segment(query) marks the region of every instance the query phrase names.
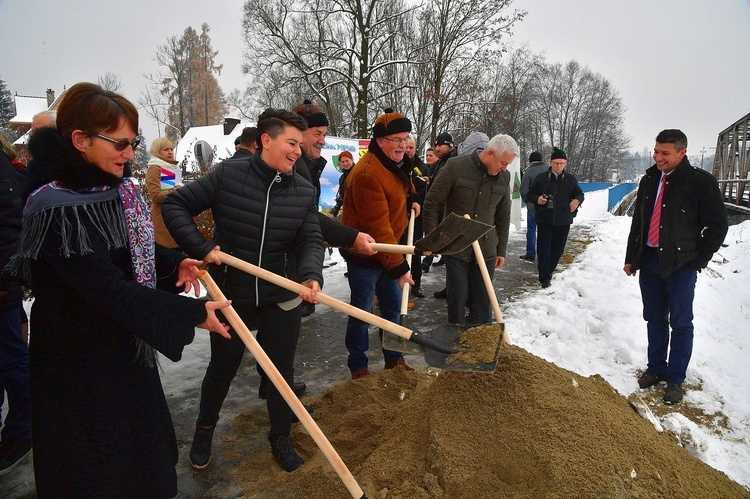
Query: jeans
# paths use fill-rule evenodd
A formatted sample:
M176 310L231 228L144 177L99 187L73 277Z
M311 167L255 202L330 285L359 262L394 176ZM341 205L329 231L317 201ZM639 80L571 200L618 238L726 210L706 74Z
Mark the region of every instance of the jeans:
M539 222L537 225L537 249L538 269L539 279L540 283L549 282L563 252L567 241L570 225L555 225Z
M301 323L301 307L297 306L293 310L285 311L275 304L271 304L258 307L234 307L245 325L258 324L258 333L262 338L262 348L279 371L289 386L293 386L294 376L294 361ZM210 334L211 358L202 385L198 425L207 427L215 425L219 418L219 413L228 392L231 383L241 363L246 347L233 328L229 328L232 339L228 340L217 334ZM271 425L269 436L290 435L292 412L273 383L269 383L267 394L267 408ZM228 322L221 315L222 322Z
M348 279L351 293L350 304L364 311L371 312L374 305L374 297L378 297L381 317L395 323L399 322L400 312L401 290L396 279L390 278L384 268L369 268L348 262ZM345 343L349 354L347 364L351 372L368 368L368 361L367 352L369 348L369 324L349 315L346 330ZM393 362L403 357L402 353L394 351L382 349L385 362ZM382 341L382 329L378 333Z
M471 297L475 324L481 324L492 323L490 300L479 267L475 261L467 262L455 257L446 256L446 287L448 311L448 322L454 324L465 324L465 306L468 298ZM494 275L495 256L485 260L491 280Z
M527 240L526 249L526 255L533 257L536 255L536 248L537 232L536 234L537 227L535 213L535 205L527 205L527 223L526 242Z
M645 248L641 259L639 281L643 304L643 318L647 321L648 343L648 363L646 373L656 375L663 374L669 382L679 385L683 383L692 353L694 331L693 322L693 303L697 272L686 266L681 267L674 271L666 278L659 277L658 249ZM670 325L672 330L670 339Z
M8 411L2 432L2 440L31 439L31 403L28 347L22 336L21 321L22 306L20 302L10 307L0 309L0 408L2 404L2 393L4 389L8 396Z

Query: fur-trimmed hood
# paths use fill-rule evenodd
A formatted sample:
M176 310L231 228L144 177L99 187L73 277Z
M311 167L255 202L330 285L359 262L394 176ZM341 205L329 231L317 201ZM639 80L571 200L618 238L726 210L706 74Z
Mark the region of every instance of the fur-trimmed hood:
M22 192L24 200L36 189L52 181L56 180L66 187L75 190L104 186L114 187L123 182L121 178L104 171L97 166L85 160L81 154L70 143L66 142L55 128L39 128L32 133L28 145L29 150L34 159L28 164L26 180ZM125 168L123 177L133 176L129 162Z

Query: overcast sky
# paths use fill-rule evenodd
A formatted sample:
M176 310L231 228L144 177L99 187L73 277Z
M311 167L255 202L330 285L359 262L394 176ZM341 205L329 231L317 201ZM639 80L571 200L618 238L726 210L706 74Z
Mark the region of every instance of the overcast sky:
M750 111L750 0L659 0L632 0L617 2L599 0L516 0L512 7L527 10L529 14L515 29L513 44L527 44L535 52L546 51L547 61L564 62L574 59L607 77L617 88L627 109L625 124L635 150L652 147L655 134L663 128L680 128L689 136L689 155L700 155L700 148L715 146L718 133ZM0 0L0 75L12 93L43 96L48 87L58 92L79 81L94 81L109 70L119 76L123 84L122 93L136 103L147 82L142 75L158 71L153 59L157 46L173 35L180 35L188 25L199 31L202 22L209 23L214 49L219 51L218 62L225 66L218 80L225 93L248 84L240 70L242 47L241 32L242 0L212 0L207 2L164 0L131 0L121 3L80 0L58 2L35 0ZM156 126L142 113L141 123L148 142L156 137Z

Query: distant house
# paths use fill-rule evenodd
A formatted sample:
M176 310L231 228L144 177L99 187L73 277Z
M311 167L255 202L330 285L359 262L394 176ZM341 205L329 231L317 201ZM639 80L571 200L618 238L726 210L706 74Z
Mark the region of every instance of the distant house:
M17 150L22 151L24 150L30 134L31 123L34 116L42 111L51 110L56 110L62 97L66 90L64 89L60 96L55 99L55 90L48 89L45 97L35 96L31 96L15 95L16 116L9 121L9 127L15 130L20 137L13 143Z
M199 165L209 166L213 163L229 158L235 153L234 140L240 136L245 127L255 126L256 122L244 122L238 118L226 117L220 125L203 126L191 127L179 141L175 149L175 160L185 165L184 170L188 175L192 172L199 170Z

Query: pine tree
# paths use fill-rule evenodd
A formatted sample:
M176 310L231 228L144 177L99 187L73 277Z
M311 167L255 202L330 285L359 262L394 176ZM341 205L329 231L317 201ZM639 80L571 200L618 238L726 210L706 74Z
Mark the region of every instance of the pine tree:
M7 88L5 81L0 78L0 128L6 128L9 122L16 114L14 99L11 93Z

